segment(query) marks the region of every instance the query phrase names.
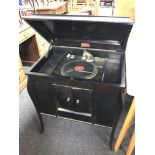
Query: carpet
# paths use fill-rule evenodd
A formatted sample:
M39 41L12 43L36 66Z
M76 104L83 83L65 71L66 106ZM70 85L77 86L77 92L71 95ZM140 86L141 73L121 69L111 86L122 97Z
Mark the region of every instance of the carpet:
M130 139L133 129L133 125L131 128L125 139L118 152L116 153L110 150L109 145L109 138L111 130L110 128L95 126L89 124L76 122L72 120L68 120L66 119L53 117L51 116L43 115L43 119L45 127L45 130L43 134L39 134L39 121L35 109L31 100L29 96L26 87L19 95L19 154L22 155L124 155ZM123 112L120 119L115 137L116 139L122 125L122 121L123 121L129 107L131 103L126 103L126 107ZM134 151L133 154L134 155Z

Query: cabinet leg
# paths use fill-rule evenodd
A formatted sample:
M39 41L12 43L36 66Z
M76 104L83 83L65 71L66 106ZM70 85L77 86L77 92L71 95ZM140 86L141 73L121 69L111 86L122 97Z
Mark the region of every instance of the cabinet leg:
M115 119L113 123L112 131L111 132L109 146L110 144L110 148L113 152L114 148L113 150L113 145L114 137L117 125L122 111L122 108L118 108L117 111L117 115L116 113Z
M43 133L44 131L44 125L42 117L40 112L38 108L36 107L38 107L37 104L38 106L37 102L37 98L32 94L34 94L33 90L34 89L30 87L32 87L30 83L33 83L33 80L32 82L30 77L28 80L27 89L32 101L37 113L40 123L40 133Z
M43 133L44 131L44 125L42 117L40 113L38 112L37 111L40 123L40 133Z
M109 141L110 148L113 152L113 145L114 137L116 128L116 124L112 129L110 137L110 143Z

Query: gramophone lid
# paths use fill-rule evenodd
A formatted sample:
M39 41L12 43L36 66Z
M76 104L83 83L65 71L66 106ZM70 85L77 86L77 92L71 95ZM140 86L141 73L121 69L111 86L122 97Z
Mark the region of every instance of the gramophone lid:
M49 42L52 40L54 41L59 40L71 40L76 42L78 40L83 40L83 42L87 41L88 42L90 41L105 42L107 46L111 44L115 44L120 46L123 52L125 51L128 38L129 35L133 25L133 22L131 22L130 18L126 17L121 17L93 16L84 16L62 15L41 15L38 14L34 15L21 17L31 26L39 33Z

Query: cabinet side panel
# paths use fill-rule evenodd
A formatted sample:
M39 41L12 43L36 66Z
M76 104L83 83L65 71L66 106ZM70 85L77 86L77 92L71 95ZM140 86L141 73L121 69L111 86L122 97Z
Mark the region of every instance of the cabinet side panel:
M29 75L28 78L28 87L27 85L28 92L34 104L38 111L43 113L55 115L56 113L56 108L57 110L56 103L56 95L54 91L54 88L51 83L51 79L46 77L42 77L33 75Z
M121 93L121 89L117 87L107 86L98 86L96 90L95 99L96 106L95 111L95 124L98 124L112 127L113 125L113 123L117 116L119 115L118 112L120 113L120 112L122 108L122 102Z

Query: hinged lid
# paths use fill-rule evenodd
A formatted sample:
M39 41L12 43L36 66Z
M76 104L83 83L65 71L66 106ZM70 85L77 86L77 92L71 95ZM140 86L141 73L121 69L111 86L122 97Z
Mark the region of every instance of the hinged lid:
M39 33L49 42L53 40L55 44L68 46L72 44L73 43L77 43L76 46L81 46L81 44L85 45L89 47L89 42L93 45L103 45L104 43L104 49L113 44L115 49L119 44L119 51L125 51L128 37L130 32L133 25L133 24L128 17L114 17L92 16L83 16L61 15L33 15L31 16L26 16L22 18L30 25ZM100 48L103 46L97 46Z

